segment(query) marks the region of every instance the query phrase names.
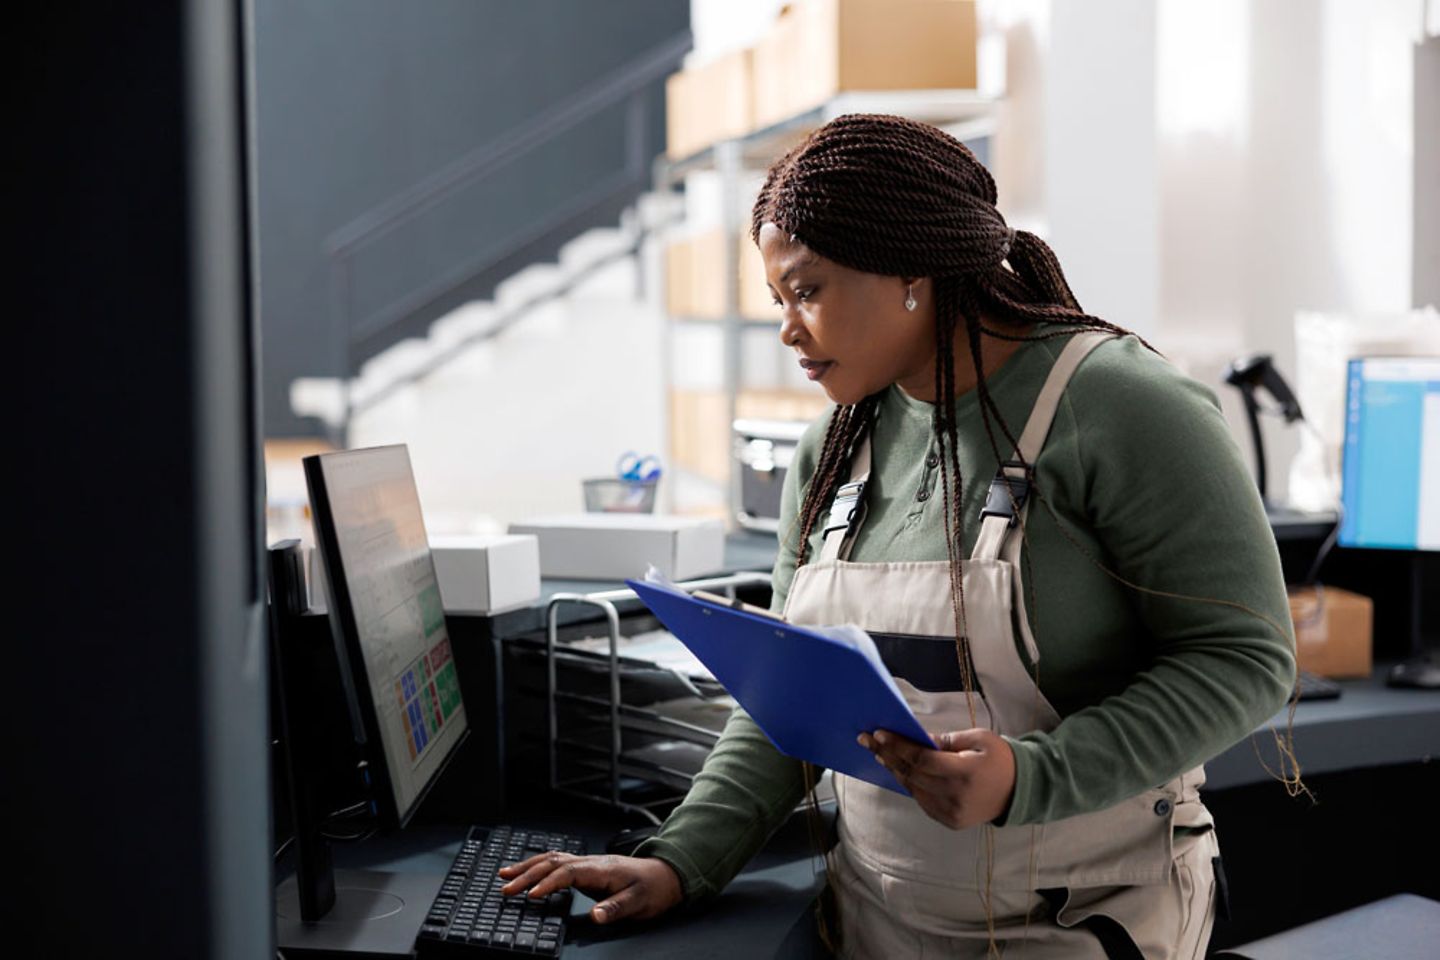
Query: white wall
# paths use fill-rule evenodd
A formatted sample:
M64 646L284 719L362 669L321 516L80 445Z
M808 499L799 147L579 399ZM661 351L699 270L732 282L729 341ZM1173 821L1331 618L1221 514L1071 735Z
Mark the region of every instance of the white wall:
M1155 121L1155 5L1149 0L1093 0L1084 4L1052 3L1045 85L1047 113L1043 143L1035 145L1045 154L1045 191L1049 241L1063 265L1073 291L1085 309L1148 337L1156 328L1158 304L1159 223Z
M1159 7L1157 74L1159 129L1161 237L1158 343L1176 352L1193 375L1214 384L1228 358L1249 352L1270 352L1283 376L1296 383L1295 315L1303 311L1380 315L1411 306L1412 109L1411 64L1420 11L1414 0L1324 0L1218 0L1204 5L1166 0ZM1283 499L1299 432L1271 421L1265 424L1272 496ZM1242 449L1250 456L1238 400L1231 389L1217 386Z
M661 311L652 285L644 300L634 298L636 262L630 259L612 265L574 294L548 304L494 340L468 349L456 362L355 419L350 443L356 447L402 442L408 444L429 529L434 533L502 531L508 522L537 514L583 511L581 478L613 476L618 456L629 449L645 455L662 451L664 405L661 393Z

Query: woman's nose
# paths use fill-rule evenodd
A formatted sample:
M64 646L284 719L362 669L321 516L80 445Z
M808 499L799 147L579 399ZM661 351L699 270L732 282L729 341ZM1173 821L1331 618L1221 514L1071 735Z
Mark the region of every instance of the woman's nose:
M799 340L803 332L803 326L800 321L798 309L791 306L784 306L782 310L782 319L779 334L782 345L788 347L793 347Z

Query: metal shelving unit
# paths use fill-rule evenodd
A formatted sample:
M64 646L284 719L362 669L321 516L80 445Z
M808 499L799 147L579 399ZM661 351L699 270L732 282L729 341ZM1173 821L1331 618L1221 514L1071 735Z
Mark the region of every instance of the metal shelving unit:
M655 809L673 805L688 791L693 773L719 738L715 730L669 716L651 707L624 703L621 682L627 670L657 670L652 662L623 657L620 653L621 618L615 602L636 597L634 591L623 589L586 594L556 593L547 604L545 653L548 772L550 789L638 814L658 825L662 819ZM579 604L599 610L605 617L609 640L607 655L568 648L558 640L560 607ZM738 587L771 584L768 573L743 572L678 584L682 589L720 591L733 598ZM562 689L560 667L564 665L605 670L606 695ZM726 695L720 684L668 670L680 688L697 700L718 700ZM586 719L569 730L561 731L561 707ZM626 733L654 741L643 746L626 748Z

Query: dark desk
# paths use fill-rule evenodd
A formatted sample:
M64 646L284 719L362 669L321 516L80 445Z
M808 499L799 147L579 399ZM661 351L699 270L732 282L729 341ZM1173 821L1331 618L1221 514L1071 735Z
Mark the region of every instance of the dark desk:
M622 921L611 927L594 924L586 915L594 900L577 894L564 952L566 958L643 960L675 957L760 960L769 957L806 958L823 956L815 949L811 903L823 884L823 864L811 859L803 816L795 816L773 836L768 844L716 899L699 908L680 910L649 921ZM429 825L374 839L336 852L338 867L443 875L458 850L463 831L457 827ZM562 810L532 807L511 821L516 825L584 835L592 852L603 852L606 839L634 821L593 808L571 806Z
M1392 664L1380 663L1369 678L1338 681L1344 691L1338 700L1303 701L1297 705L1294 720L1295 751L1305 776L1440 759L1440 692L1386 687L1384 679ZM1208 791L1261 783L1271 778L1256 756L1256 748L1271 768L1279 768L1275 742L1269 731L1285 732L1288 716L1288 706L1251 737L1238 743L1206 764Z

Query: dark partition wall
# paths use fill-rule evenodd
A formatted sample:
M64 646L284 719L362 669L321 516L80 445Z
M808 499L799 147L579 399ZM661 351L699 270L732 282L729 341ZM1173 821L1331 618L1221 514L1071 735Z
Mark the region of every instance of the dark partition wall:
M8 452L19 483L11 508L21 532L9 545L20 558L5 646L19 654L7 667L5 796L12 804L11 886L24 898L5 951L12 956L259 958L274 956L267 843L268 789L265 738L261 490L246 224L242 1L158 0L137 5L43 6L27 12L16 81L21 107L6 152L19 160L10 218L24 251L11 327L20 338L12 357L20 442Z
M424 335L430 322L466 300L490 297L497 282L533 263L552 260L563 243L593 226L618 226L620 212L649 183L650 160L664 149L664 80L690 48L689 0L427 0L421 4L374 0L256 0L260 310L266 343L266 436L324 435L321 425L291 413L288 386L297 377L338 377L401 338Z

